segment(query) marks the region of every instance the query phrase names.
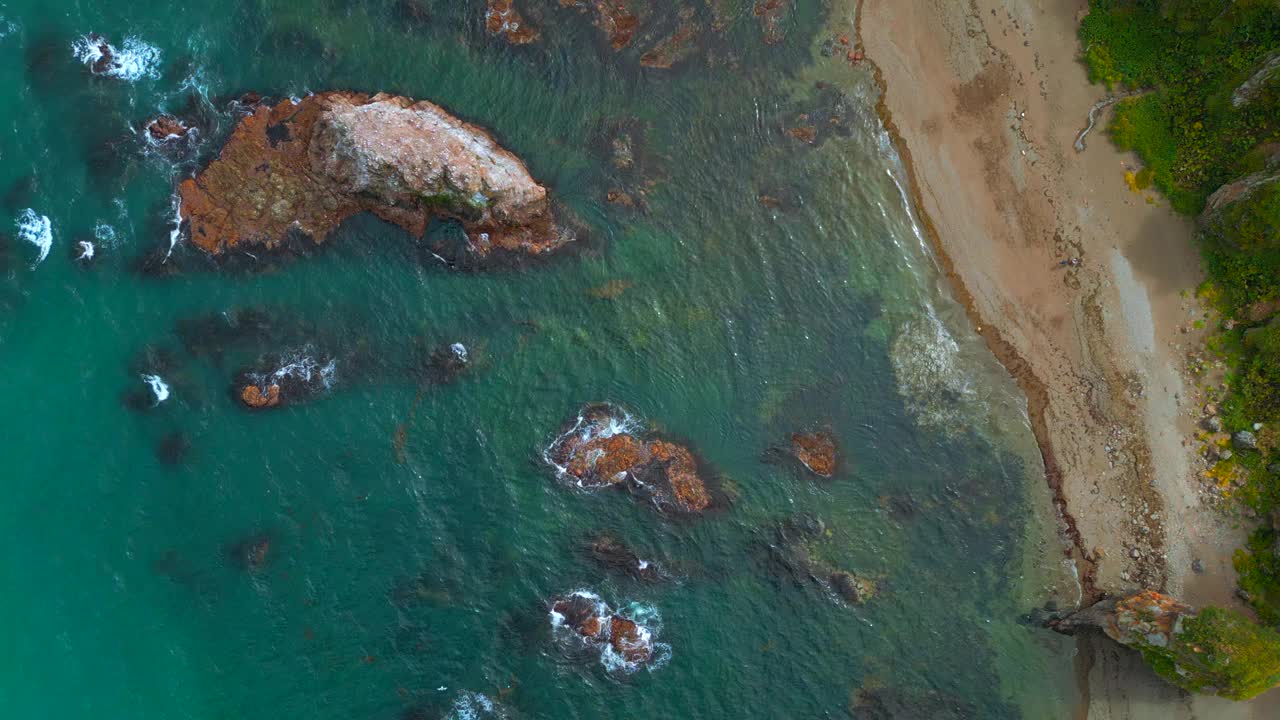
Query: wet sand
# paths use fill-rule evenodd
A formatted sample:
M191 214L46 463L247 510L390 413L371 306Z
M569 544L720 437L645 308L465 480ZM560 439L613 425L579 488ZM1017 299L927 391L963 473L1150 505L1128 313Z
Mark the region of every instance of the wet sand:
M1204 466L1190 441L1199 410L1193 383L1185 374L1185 355L1204 339L1190 324L1200 315L1193 292L1202 279L1191 220L1176 216L1157 195L1130 191L1123 174L1139 162L1108 144L1104 112L1084 151L1072 149L1092 105L1106 96L1105 87L1089 85L1079 54L1076 27L1088 4L1083 0L862 0L849 1L847 23L867 55L883 91L880 110L908 169L919 209L954 288L985 340L1023 389L1067 544L1091 596L1149 586L1198 604L1238 605L1230 556L1245 536L1240 523L1202 501L1200 474ZM1136 654L1099 642L1080 644L1080 718L1273 718L1280 707L1280 690L1247 704L1185 696L1144 669ZM1191 571L1196 558L1205 564L1202 575ZM1060 264L1077 257L1079 266Z

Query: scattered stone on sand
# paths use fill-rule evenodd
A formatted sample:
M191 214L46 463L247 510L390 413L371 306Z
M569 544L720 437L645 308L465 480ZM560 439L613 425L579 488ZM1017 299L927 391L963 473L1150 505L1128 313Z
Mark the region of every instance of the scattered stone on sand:
M624 487L634 495L651 500L660 510L680 513L698 513L711 507L712 499L705 480L699 472L698 462L687 448L644 429L636 420L623 411L608 404L588 405L544 453L547 461L555 467L561 476L584 488L615 486Z
M335 91L251 106L216 159L197 175L179 184L180 212L193 244L213 255L259 246L274 249L303 238L319 244L346 218L366 210L420 238L433 217L459 221L467 235L467 251L482 258L496 252L537 255L563 247L574 235L556 222L547 190L532 178L523 163L482 129L454 117L435 104L399 96Z
M525 19L514 6L514 0L488 0L485 15L485 25L489 33L496 35L500 34L505 36L508 42L514 45L521 45L535 42L540 36L540 32L529 23Z
M792 452L798 461L807 469L814 474L824 478L829 478L834 475L837 464L837 449L834 438L831 432L823 430L809 433L793 433L790 438Z
M654 659L655 649L652 630L613 610L596 595L586 591L576 591L554 599L551 604L550 613L553 632L570 637L600 653L602 663L611 671L633 672Z

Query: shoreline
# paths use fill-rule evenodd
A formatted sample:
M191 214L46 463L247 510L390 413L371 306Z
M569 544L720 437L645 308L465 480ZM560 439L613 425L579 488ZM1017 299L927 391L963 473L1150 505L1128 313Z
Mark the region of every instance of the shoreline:
M1201 346L1205 334L1191 324L1203 311L1192 297L1201 277L1192 221L1175 215L1162 198L1129 190L1123 170L1141 165L1109 144L1097 127L1084 152L1072 148L1103 88L1090 85L1079 61L1076 29L1087 0L976 0L962 7L921 0L851 0L853 41L869 63L879 95L876 110L906 171L911 201L955 297L990 350L1022 389L1068 557L1074 560L1086 599L1146 587L1179 595L1194 605L1240 605L1234 597L1235 575L1229 558L1245 535L1226 513L1203 501L1192 437L1199 414L1195 379L1186 377L1186 353ZM1219 718L1261 718L1280 709L1280 693L1274 691L1248 703L1184 695L1146 669L1136 654L1081 640L1076 653L1077 718L1192 718L1203 712ZM1067 257L1082 258L1080 268L1057 265Z
M979 311L973 296L952 260L930 213L926 211L913 156L894 119L887 102L888 86L882 70L869 55L865 60L872 70L873 81L878 93L875 110L904 168L910 198L927 238L955 299L998 362L1006 369L1026 397L1029 420L1044 466L1047 484L1054 500L1054 509L1072 549L1066 555L1076 563L1079 573L1079 582L1085 597L1095 601L1100 595L1094 576L1094 567L1062 490L1061 474L1054 455L1045 414L1048 403L1048 389L1014 345L1003 337L998 327L986 321ZM862 39L862 22L865 0L856 0L854 27L855 48L866 52Z

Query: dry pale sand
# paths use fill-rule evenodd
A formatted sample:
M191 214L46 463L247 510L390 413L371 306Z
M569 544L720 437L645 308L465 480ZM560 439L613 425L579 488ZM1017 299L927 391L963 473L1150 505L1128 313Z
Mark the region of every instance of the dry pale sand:
M1117 152L1100 132L1090 136L1084 153L1072 149L1090 106L1107 95L1104 88L1090 85L1078 57L1077 28L1086 0L856 0L848 5L848 29L861 43L884 91L880 110L909 170L917 202L957 294L990 346L1026 392L1033 424L1068 545L1092 594L1148 587L1176 594L1195 604L1235 604L1230 555L1244 535L1226 516L1201 502L1200 461L1184 441L1193 433L1196 400L1183 374L1185 352L1199 342L1196 332L1184 333L1197 310L1191 297L1201 278L1191 222L1126 187L1123 171L1137 160ZM1280 718L1280 690L1246 704L1184 695L1146 671L1134 653L1107 643L1082 641L1077 666L1081 718ZM1060 259L1081 257L1081 267L1059 267ZM1190 570L1197 557L1206 565L1202 576Z

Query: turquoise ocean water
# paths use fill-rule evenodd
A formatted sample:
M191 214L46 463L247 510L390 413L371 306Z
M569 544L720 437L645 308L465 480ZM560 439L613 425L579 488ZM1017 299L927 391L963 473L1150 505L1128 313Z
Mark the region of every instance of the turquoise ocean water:
M0 595L0 712L7 718L429 718L466 715L463 700L478 692L519 718L1053 718L1069 713L1070 643L1016 621L1052 587L1072 601L1047 513L1041 471L1016 388L971 331L915 226L898 161L875 114L872 80L822 53L843 4L800 1L780 21L785 40L767 45L750 3L689 3L705 39L672 71L641 68L638 47L614 54L585 14L550 1L517 4L543 32L537 44L515 48L483 31L483 3L306 0L187 3L5 0L0 41L0 232L0 525L8 549ZM353 219L310 257L264 257L251 268L217 268L180 242L164 277L138 271L140 257L170 243L173 186L214 154L233 123L224 100L247 90L280 97L334 88L393 92L434 101L494 132L571 210L590 235L562 256L516 268L452 269L420 251L404 233L367 216ZM687 444L721 476L729 505L700 519L667 518L621 493L582 494L557 483L540 452L583 403L610 400ZM547 599L578 588L650 617L669 658L623 678L560 650L549 633ZM253 415L231 400L235 371L275 352L335 358L333 387L308 402ZM822 585L779 572L768 551L778 523L798 514L819 517L827 530L808 547L815 567L840 567L883 580L884 594L860 608L844 605ZM193 162L176 164L137 142L139 124L158 113L196 110L210 124ZM820 482L768 456L794 430L832 430L845 460L836 478ZM671 570L669 582L640 583L592 563L583 545L605 531ZM72 43L98 31L135 61L128 79L92 77L75 58ZM472 368L454 384L428 385L415 370L425 350L458 341L470 348ZM49 220L53 246L44 261L16 224L28 208ZM268 538L265 567L248 572L235 561L237 542ZM72 261L74 243L90 237L99 248L89 268ZM142 374L162 376L171 395L156 406ZM822 127L813 146L782 132L806 123ZM613 188L643 200L641 209L605 202Z

